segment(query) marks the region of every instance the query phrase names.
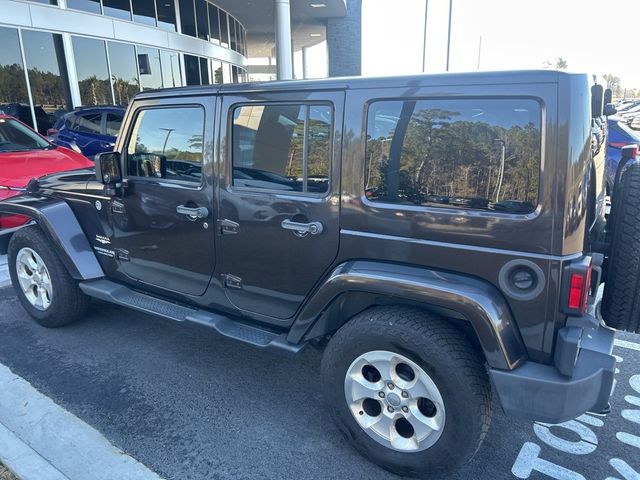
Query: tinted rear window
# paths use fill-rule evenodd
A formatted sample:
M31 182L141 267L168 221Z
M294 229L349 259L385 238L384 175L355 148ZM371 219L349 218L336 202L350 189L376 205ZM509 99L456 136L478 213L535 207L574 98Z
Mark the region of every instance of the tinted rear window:
M410 205L481 209L511 213L530 213L537 205L541 156L541 108L536 101L528 99L435 99L379 101L371 104L368 113L365 188L366 197L371 201Z

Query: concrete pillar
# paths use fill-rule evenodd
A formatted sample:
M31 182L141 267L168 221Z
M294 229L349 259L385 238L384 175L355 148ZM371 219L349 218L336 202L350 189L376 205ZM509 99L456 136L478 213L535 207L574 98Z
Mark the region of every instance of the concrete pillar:
M329 18L327 22L327 44L329 71L328 70L329 77L344 76L361 76L361 0L346 0L347 6L347 15L343 18Z
M292 41L290 5L290 0L274 0L275 8L275 16L276 22L275 29L276 51L276 60L277 76L278 80L286 80L293 79L293 64Z
M306 79L310 78L310 61L311 61L308 49L310 47L303 47L302 50L302 58L303 74L303 78Z

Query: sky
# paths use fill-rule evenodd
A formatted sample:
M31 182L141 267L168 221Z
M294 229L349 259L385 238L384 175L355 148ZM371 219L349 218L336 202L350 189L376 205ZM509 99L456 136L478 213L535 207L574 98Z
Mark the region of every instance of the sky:
M545 62L561 57L568 62L568 71L581 71L599 74L611 74L620 77L623 87L640 88L640 67L638 63L640 28L640 0L453 0L453 8L450 59L450 71L474 71L478 69L478 58L480 49L480 70L501 70L531 68L541 68ZM422 72L422 64L425 0L363 0L363 32L362 73L369 76L414 73ZM449 0L428 0L426 63L426 73L445 72Z

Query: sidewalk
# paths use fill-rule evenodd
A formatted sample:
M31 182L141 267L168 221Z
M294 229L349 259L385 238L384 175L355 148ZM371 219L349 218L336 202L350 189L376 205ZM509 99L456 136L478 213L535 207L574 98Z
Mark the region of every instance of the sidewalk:
M159 476L112 444L99 432L36 390L25 380L14 374L5 366L0 363L0 462L22 480L109 480L116 479L139 480L161 480Z

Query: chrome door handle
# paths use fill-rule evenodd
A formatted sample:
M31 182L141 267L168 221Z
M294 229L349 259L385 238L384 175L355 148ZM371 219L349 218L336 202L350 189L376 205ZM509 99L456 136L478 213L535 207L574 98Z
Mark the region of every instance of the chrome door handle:
M207 207L187 207L183 205L176 206L176 212L187 216L193 220L200 219L208 217L209 213Z
M322 223L318 222L302 223L289 220L286 219L282 221L281 226L284 229L291 230L295 233L299 235L304 235L309 234L316 235L322 233L323 229Z

